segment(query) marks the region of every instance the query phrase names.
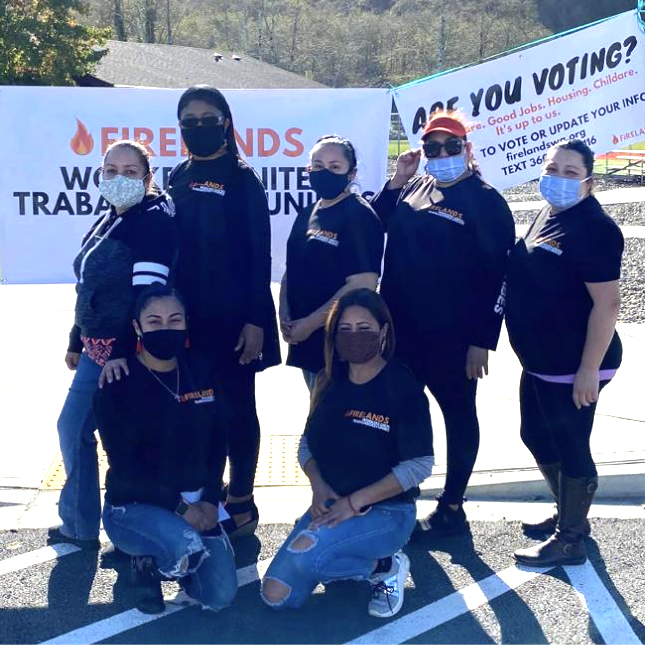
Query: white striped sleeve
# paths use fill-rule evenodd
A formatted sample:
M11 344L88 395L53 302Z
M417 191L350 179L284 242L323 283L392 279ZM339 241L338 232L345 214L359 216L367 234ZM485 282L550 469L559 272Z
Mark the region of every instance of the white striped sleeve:
M149 285L155 283L166 284L169 273L169 267L160 263L150 262L136 262L133 267L133 275L132 282L133 286Z

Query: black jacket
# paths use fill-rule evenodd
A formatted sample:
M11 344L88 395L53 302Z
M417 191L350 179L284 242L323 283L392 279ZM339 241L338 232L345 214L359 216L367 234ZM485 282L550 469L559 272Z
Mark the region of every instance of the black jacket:
M168 190L176 205L179 236L179 252L175 284L186 300L193 346L202 350L221 367L237 364L239 357L233 351L243 326L248 323L264 328L264 343L261 360L253 362L257 371L280 363L280 354L275 309L270 289L271 277L271 241L270 216L264 187L252 168L240 159L228 154L215 160L197 161L189 159L175 168L170 176Z
M414 177L400 190L382 190L371 201L388 234L385 255L381 292L391 311L397 336L397 349L408 366L437 357L454 360L461 366L469 345L495 350L499 336L504 312L504 278L508 254L515 240L514 223L510 209L501 195L475 174L449 187L439 187L433 178L427 175Z
M177 249L173 201L165 194L147 196L141 203L134 206L120 216L112 209L95 223L83 240L81 249L74 261L74 269L77 280L76 290L75 323L70 334L69 351L81 352L82 347L81 336L93 338L116 338L117 342L113 350L112 359L128 355L132 349L131 319L133 305L140 292L153 282L166 283Z

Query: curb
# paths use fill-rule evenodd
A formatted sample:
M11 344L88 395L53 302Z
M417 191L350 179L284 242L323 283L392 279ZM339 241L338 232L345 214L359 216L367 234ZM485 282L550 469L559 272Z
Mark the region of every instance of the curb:
M550 501L551 496L546 484L537 468L525 468L515 470L475 471L471 477L466 495L469 500L508 501ZM599 479L599 486L595 496L596 501L629 501L635 503L645 503L645 460L639 460L597 464ZM444 474L431 476L421 488L421 499L432 498L443 490Z

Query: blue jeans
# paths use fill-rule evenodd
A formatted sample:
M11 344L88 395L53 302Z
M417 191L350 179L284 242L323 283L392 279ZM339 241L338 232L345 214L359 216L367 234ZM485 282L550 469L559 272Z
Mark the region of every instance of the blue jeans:
M213 610L219 610L232 604L237 592L237 576L233 552L229 542L223 531L217 535L201 534L182 518L170 511L153 505L136 503L113 507L105 501L103 513L103 522L105 530L113 544L126 553L137 556L149 555L155 557L156 565L162 575L177 579L190 597L200 602L203 606Z
M312 519L309 512L304 514L274 558L265 575L265 579L274 579L289 587L289 594L281 603L272 603L263 597L267 604L276 608L297 608L304 604L318 584L347 579L366 580L372 575L378 559L392 556L407 543L416 522L416 508L414 503L396 502L384 502L373 507L367 514L353 517L332 528L322 527L317 530L308 530ZM291 544L301 535L309 537L314 544L304 550L295 550Z
M66 480L60 495L58 512L62 522L61 531L69 537L80 539L95 539L99 535L101 507L100 500L97 442L95 436L96 426L92 405L102 367L82 353L72 383L57 424L61 451L66 473Z

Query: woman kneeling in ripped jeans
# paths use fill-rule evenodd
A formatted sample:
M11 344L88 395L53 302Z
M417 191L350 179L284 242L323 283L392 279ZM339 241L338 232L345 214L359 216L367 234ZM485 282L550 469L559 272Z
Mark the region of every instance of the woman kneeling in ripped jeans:
M325 370L318 375L312 398L311 409L299 450L300 463L311 483L313 495L312 503L271 563L262 584L262 598L269 606L295 608L303 605L318 584L344 579L367 580L372 588L368 611L375 617L391 617L401 609L405 582L409 568L409 558L399 550L407 543L416 521L415 499L419 494L418 485L430 475L433 463L432 434L428 401L422 388L407 368L393 359L394 333L389 311L379 295L368 289L358 289L343 295L330 311L325 337Z
M191 350L186 350L186 318L184 305L175 292L165 286L155 285L143 292L136 306L134 325L139 340L140 352L128 364L129 376L105 386L95 398L95 413L99 431L109 462L103 518L105 530L116 547L132 557L132 569L137 598L137 608L146 613L164 612L161 582L163 578L177 580L188 598L207 608L217 610L232 604L237 590L237 579L232 548L219 523L218 504L226 453L226 441L221 427L220 392L214 385L211 366Z

